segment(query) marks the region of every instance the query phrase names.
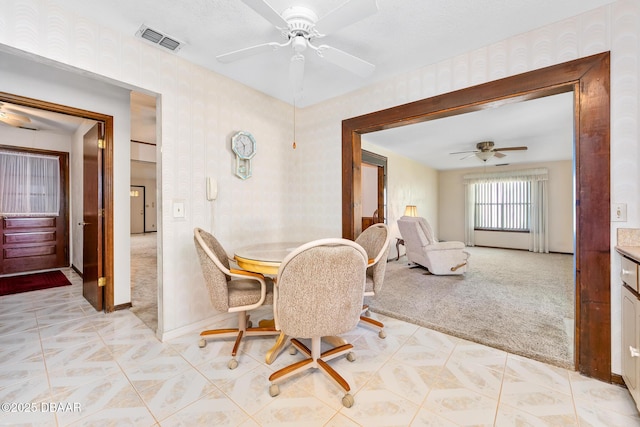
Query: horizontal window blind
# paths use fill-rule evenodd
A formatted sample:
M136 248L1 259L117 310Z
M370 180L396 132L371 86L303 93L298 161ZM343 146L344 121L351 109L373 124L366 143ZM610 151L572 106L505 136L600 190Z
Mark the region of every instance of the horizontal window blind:
M509 231L530 231L531 181L498 181L492 182L476 183L474 187L475 193L474 225L475 229Z

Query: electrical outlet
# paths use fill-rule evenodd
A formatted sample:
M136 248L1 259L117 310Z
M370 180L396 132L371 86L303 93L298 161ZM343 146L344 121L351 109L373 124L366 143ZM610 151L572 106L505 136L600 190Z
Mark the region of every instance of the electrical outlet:
M174 201L173 206L173 217L176 218L184 218L185 216L185 203L182 201Z
M627 220L627 204L625 203L615 203L613 204L612 205L612 218L611 220L615 222L626 222Z

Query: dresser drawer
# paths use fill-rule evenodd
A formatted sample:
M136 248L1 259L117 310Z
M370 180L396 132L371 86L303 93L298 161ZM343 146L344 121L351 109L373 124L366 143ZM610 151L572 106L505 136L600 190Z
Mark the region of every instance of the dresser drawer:
M621 262L621 280L630 287L637 292L639 291L638 282L638 264L628 258L622 257Z

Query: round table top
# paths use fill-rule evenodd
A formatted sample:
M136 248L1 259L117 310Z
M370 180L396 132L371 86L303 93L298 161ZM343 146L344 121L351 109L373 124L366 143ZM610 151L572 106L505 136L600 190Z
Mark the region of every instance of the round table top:
M239 266L246 270L264 274L277 274L279 266L286 256L295 249L303 244L303 242L273 242L251 245L242 247L235 249L234 257Z

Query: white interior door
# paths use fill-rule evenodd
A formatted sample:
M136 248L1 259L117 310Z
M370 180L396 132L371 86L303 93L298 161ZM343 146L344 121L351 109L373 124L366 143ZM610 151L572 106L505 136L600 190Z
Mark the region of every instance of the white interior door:
M130 233L133 234L145 233L144 208L144 186L130 186L130 201L131 199L130 208L131 215L130 224Z

